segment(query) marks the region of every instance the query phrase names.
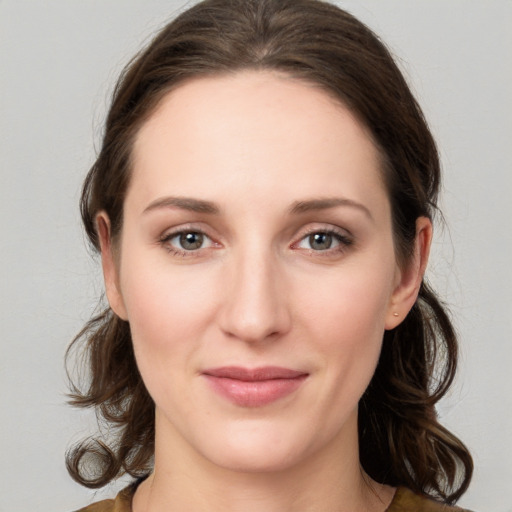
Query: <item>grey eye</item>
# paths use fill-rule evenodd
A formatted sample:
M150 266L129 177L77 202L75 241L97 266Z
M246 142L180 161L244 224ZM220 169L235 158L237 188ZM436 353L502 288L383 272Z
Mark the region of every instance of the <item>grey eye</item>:
M202 247L204 242L204 236L202 233L194 232L189 232L185 233L181 233L179 236L179 245L185 250L190 251L198 249Z
M333 241L333 235L328 233L318 232L311 234L308 238L309 246L314 250L326 250L331 248Z

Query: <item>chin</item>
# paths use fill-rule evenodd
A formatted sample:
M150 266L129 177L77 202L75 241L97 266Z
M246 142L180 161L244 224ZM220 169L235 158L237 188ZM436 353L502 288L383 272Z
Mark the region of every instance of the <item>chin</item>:
M204 447L203 456L219 467L229 470L248 473L269 473L283 471L300 464L309 454L310 442L308 442L306 433L295 430L289 425L286 429L284 425L270 425L264 421L258 421L246 422L242 420L234 425L226 428L220 436L211 436L211 443Z
M271 450L267 447L259 446L251 447L239 447L235 450L228 452L213 454L210 460L214 464L227 470L243 473L274 473L287 470L295 466L299 463L301 458L297 457L297 453L292 454L287 450Z

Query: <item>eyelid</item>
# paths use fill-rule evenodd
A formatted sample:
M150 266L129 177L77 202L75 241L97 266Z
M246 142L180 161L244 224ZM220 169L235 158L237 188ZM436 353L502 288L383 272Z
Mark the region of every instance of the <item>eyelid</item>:
M354 237L350 231L345 228L343 228L330 224L313 223L313 225L309 225L304 229L300 231L296 238L301 240L306 237L312 234L319 233L325 233L335 235L342 238L349 239L353 241Z
M314 223L301 229L294 238L296 240L288 246L293 249L308 251L319 256L326 256L345 251L350 246L354 245L354 236L346 229L330 224ZM195 257L199 256L209 249L222 247L222 244L216 240L216 238L208 233L210 230L196 224L192 223L175 226L166 230L158 237L157 242L173 254L185 257ZM174 244L169 243L171 240L185 233L199 233L208 241L208 245L194 249L183 249ZM331 235L336 240L336 244L332 247L323 250L300 247L300 244L310 236L317 233Z
M167 240L171 238L180 234L187 233L200 233L205 236L213 240L215 238L209 233L210 229L206 228L203 223L186 223L184 224L179 224L175 226L168 227L158 236L158 240L161 241L165 239Z
M209 240L213 246L213 242L211 238L206 234L200 231L194 230L181 230L181 231L170 233L165 236L160 240L163 242L168 242L185 234L198 234L202 236L205 240ZM192 250L188 251L192 253ZM200 248L204 248L206 247L202 247Z
M354 244L354 237L348 230L332 225L325 225L316 224L316 225L308 227L297 236L296 241L291 244L292 249L302 249L320 255L326 255L331 254L334 252L341 252L345 250L350 246ZM317 250L299 247L299 245L310 236L317 233L327 234L334 237L338 243L333 247L323 250Z
M197 257L205 250L221 246L213 237L208 234L204 228L191 224L184 224L186 225L181 225L165 230L158 238L158 243L163 246L167 250L174 255L185 257ZM187 233L197 233L202 235L204 239L209 241L208 245L197 249L187 250L170 243L173 239Z

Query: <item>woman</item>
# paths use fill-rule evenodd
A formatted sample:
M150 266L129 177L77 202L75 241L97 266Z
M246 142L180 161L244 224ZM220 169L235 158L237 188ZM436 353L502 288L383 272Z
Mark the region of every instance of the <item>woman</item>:
M109 425L112 438L83 443L67 455L70 474L82 484L98 488L127 472L138 480L115 499L84 510L158 511L163 510L367 511L446 510L466 491L472 472L471 457L462 443L436 421L435 405L451 385L456 367L457 345L452 326L440 302L424 281L439 183L439 164L435 144L420 110L387 50L367 27L335 6L314 0L207 0L188 10L167 26L124 72L114 93L100 153L83 186L82 215L90 241L101 254L109 307L86 325L74 343L85 342L91 374L86 390L73 390L73 402L80 406L94 406Z

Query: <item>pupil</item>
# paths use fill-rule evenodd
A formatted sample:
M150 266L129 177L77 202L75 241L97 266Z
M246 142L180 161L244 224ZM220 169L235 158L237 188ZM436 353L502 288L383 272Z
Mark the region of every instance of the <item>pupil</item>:
M189 233L185 233L180 235L180 245L186 250L192 250L197 249L201 247L203 243L203 235L200 233L196 233L193 232Z
M310 245L313 249L318 250L325 250L330 248L332 243L332 235L325 233L316 233L309 236Z

